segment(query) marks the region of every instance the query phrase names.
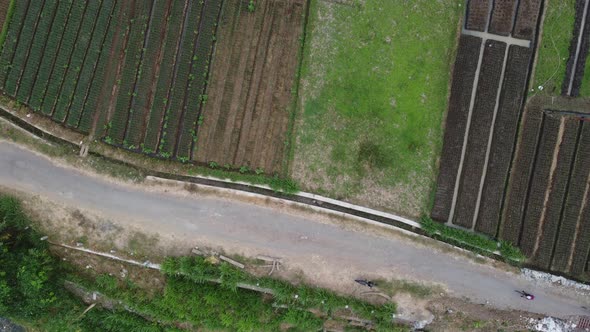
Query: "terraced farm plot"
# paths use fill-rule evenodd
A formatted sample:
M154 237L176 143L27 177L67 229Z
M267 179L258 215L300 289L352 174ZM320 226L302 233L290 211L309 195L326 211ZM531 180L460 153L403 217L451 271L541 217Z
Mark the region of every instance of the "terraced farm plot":
M78 118L84 108L93 108L85 113L86 122L98 112L94 104L90 106L86 104L91 82L96 75L96 67L99 61L108 55L113 35L114 23L122 13L121 3L114 0L88 1L67 1L48 0L44 1L16 1L13 15L7 31L8 37L3 45L0 57L0 85L4 94L10 95L20 102L29 106L34 110L51 117L57 122L65 123L67 119L72 128L88 133L89 128L80 128Z
M207 100L202 113L190 120L199 122L197 128L184 128L186 146L190 141L190 130L197 129L197 145L192 157L198 161L223 165L246 166L252 169L258 168L267 173L281 173L283 165L293 97L292 90L295 86L297 65L305 13L305 1L300 0L278 1L258 1L253 12L248 9L247 2L239 0L226 0L219 24L218 42L212 67L210 82L207 92Z
M579 276L585 272L590 248L589 242L590 230L587 219L590 185L590 170L588 166L590 135L590 115L583 107L565 111L547 109L541 101L536 100L527 106L521 128L521 134L517 143L516 153L507 190L507 198L499 238L509 241L519 246L535 266L547 270L552 270Z
M189 159L196 135L197 120L205 93L209 67L222 0L216 0L148 0L126 1L117 0L73 1L46 0L42 1L17 1L0 58L0 86L3 92L58 122L84 133L94 133L107 142L139 152L152 153L165 157Z
M533 43L540 12L541 0L498 0L491 2L473 0L468 2L465 23L461 33L461 39L476 38L482 43L459 49L453 79L443 149L433 208L430 214L434 219L450 223L473 230L479 230L494 237L497 233L499 215L512 152L513 140L516 134L521 108L526 97L528 70L533 54ZM467 76L461 73L463 58L472 58L477 56L477 64L468 70L474 73ZM455 90L456 82L471 87Z

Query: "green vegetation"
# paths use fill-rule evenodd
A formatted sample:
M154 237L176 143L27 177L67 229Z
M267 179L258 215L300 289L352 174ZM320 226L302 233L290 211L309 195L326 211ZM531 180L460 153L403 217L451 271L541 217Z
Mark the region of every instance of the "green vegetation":
M496 242L495 240L480 234L471 232L456 228L450 227L432 220L430 217L425 216L421 218L422 229L429 237L437 238L448 243L462 247L466 247L470 250L488 256L494 252L499 251L501 256L509 262L517 264L524 261L526 259L520 250L509 243L505 241Z
M40 240L42 236L30 227L30 221L22 211L18 200L5 196L0 196L0 264L0 311L2 315L30 329L45 331L113 331L152 330L159 331L163 329L148 329L154 324L132 314L123 312L111 312L96 308L81 316L85 308L84 304L70 295L62 286L66 269L57 259L50 254L45 241Z
M0 53L2 52L1 51L8 33L8 28L14 12L16 1L17 0L10 0L6 14L5 20L0 33Z
M279 192L287 194L294 194L300 191L298 183L290 178L280 177L277 175L271 176L263 174L263 170L259 169L252 171L246 166L239 167L238 172L229 171L232 169L231 165L224 165L224 169L221 169L217 163L211 162L208 167L194 166L188 174L202 176L209 176L234 182L244 182L256 185L266 185L276 192Z
M573 32L575 16L575 0L563 0L561 1L549 1L546 5L546 11L538 54L538 60L535 70L532 88L535 93L550 95L560 95L562 83L565 77L566 66L569 56L569 48ZM541 85L543 91L538 91Z
M395 311L395 304L372 305L356 299L339 296L326 290L303 285L295 286L288 283L266 277L258 278L225 263L214 264L201 257L168 258L162 266L166 281L163 289L142 289L129 278L122 280L103 273L93 277L75 270L73 266L64 265L49 252L47 244L31 226L31 222L22 211L17 200L6 196L0 196L0 303L0 312L11 320L30 328L46 331L177 331L178 324L210 330L253 331L277 331L283 326L288 326L290 331L314 331L322 328L325 318L338 320L339 315L352 316L372 320L377 330L390 331L395 328L392 323L392 315ZM105 310L98 306L84 313L86 306L74 297L63 287L65 279L73 281L88 291L98 291L114 304L113 310ZM272 295L237 288L239 282L272 290ZM211 281L220 280L219 285Z
M100 275L94 280L77 280L89 287L98 288L100 292L110 297L120 299L129 307L145 316L150 317L164 325L171 325L177 322L183 322L195 327L201 327L207 330L268 331L277 331L281 325L287 324L294 331L314 331L322 328L324 320L328 317L338 319L337 313L372 320L378 330L389 331L394 328L391 322L392 315L395 311L395 305L375 306L355 299L338 296L328 291L302 285L294 286L288 283L269 278L257 278L225 263L217 265L210 263L202 257L167 258L162 268L167 280L165 288L150 295L141 292L133 282L122 281L108 275ZM238 283L243 283L273 290L274 295L262 295L258 292L236 288ZM210 280L219 280L222 284L216 285ZM308 309L314 309L313 315Z
M437 1L426 0L412 1L378 1L355 2L352 6L334 4L327 1L312 1L302 71L299 118L296 132L293 174L308 189L334 197L374 203L377 207L416 217L427 208L429 195L435 179L435 162L441 148L443 116L446 110L449 78L459 20L463 12L462 1L451 0Z

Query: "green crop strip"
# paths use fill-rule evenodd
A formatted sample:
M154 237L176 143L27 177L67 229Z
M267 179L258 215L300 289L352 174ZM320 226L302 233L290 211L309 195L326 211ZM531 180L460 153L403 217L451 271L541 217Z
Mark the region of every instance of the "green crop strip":
M294 286L289 283L266 277L258 278L225 263L214 264L202 257L167 258L162 267L164 285L155 289L142 289L130 278L118 279L105 273L95 275L81 272L74 266L63 263L49 252L47 243L32 225L31 221L23 212L17 199L0 195L0 267L0 312L6 317L30 329L48 331L179 331L179 324L197 329L243 331L278 331L283 326L289 326L291 331L314 331L322 328L325 320L329 317L338 321L340 314L371 320L376 331L395 331L400 329L392 324L392 316L395 312L395 304L374 305L352 298L340 296L326 290L302 285ZM65 280L74 281L75 287L84 292L99 290L100 298L112 302L113 309L107 311L98 305L85 313L86 306L64 289ZM254 291L237 288L238 282L268 289L274 294L270 297ZM219 285L210 280L220 281Z
M7 36L10 23L14 12L16 1L17 0L10 0L9 6L7 11L5 20L0 33L0 54L1 54L3 46Z
M448 226L434 221L431 218L424 216L421 220L422 229L428 236L441 239L442 241L461 246L467 245L468 249L477 253L488 256L498 250L501 256L509 262L515 264L523 262L526 258L519 249L515 247L511 244L505 241L496 242L496 241L483 235Z

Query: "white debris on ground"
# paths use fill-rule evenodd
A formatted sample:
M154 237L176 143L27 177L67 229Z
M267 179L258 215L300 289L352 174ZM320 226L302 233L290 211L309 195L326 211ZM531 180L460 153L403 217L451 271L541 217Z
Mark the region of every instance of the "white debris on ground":
M538 320L533 318L529 319L529 328L535 331L544 332L567 332L574 331L576 327L576 324L566 322L560 319L552 317L547 317Z
M590 291L590 285L583 284L563 277L554 275L547 273L532 270L524 268L521 270L524 277L530 280L537 281L542 281L560 285L577 289L578 290Z

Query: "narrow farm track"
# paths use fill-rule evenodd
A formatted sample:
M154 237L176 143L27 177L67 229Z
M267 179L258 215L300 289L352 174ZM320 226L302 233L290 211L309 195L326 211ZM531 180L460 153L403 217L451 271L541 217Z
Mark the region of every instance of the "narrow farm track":
M486 303L501 308L509 308L559 316L588 314L581 306L590 304L590 297L569 298L552 286L538 286L517 275L473 262L446 252L435 252L430 247L419 245L403 237L374 235L360 231L351 231L338 226L260 206L212 197L191 196L187 197L150 191L138 186L121 185L56 165L46 158L7 142L0 142L0 186L45 197L60 204L97 213L121 224L139 226L146 232L158 232L162 236L174 236L180 239L189 239L200 245L220 246L231 251L272 254L283 258L284 264L302 269L306 275L319 282L351 282L355 276L368 273L389 278L405 278L443 284L453 296L465 296L477 303ZM515 294L514 289L528 289L538 297L535 301L524 301Z

